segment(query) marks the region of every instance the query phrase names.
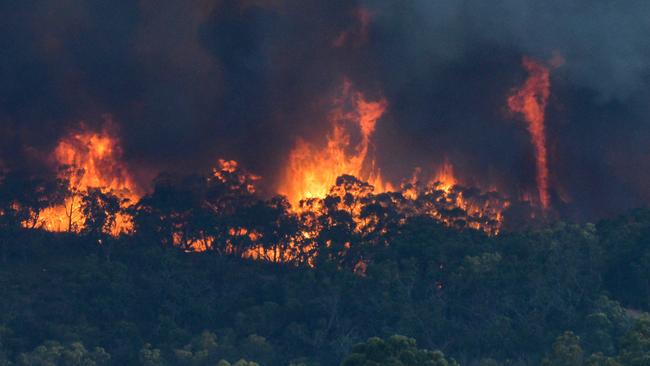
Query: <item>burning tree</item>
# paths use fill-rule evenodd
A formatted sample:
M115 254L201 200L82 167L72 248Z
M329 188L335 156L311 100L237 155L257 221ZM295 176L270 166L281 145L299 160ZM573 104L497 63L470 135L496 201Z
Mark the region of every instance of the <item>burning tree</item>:
M121 209L125 209L129 203L134 203L139 199L138 188L121 159L122 151L119 142L112 128L112 124L109 119L101 132L91 131L82 123L79 131L71 133L60 141L53 154L54 164L58 171L58 179L66 183L66 193L64 201L50 206L42 212L38 225L49 231L58 231L79 232L84 230L87 217L84 212L84 196L93 191L96 197L98 190L105 194L115 195L119 200ZM132 229L131 219L120 210L116 215L113 223L106 228L113 235L128 232Z
M153 189L143 196L122 159L121 144L109 120L101 131L93 131L82 124L79 129L62 138L53 152L53 163L58 169L59 195L49 193L49 188L39 188L34 202L26 202L27 198L3 203L4 220L19 220L24 227L41 228L51 231L79 232L98 238L108 235L135 234L149 241L188 251L207 251L225 255L300 265L314 265L320 261L332 262L353 270L366 260L365 247L386 245L386 235L416 217L428 217L448 227L477 230L496 236L502 229L505 211L511 206L511 202L495 191L464 186L447 158L427 180L418 167L412 177L396 188L381 176L375 162L372 139L376 126L389 106L384 98L371 102L346 79L338 97L334 98L328 121L330 129L324 145L298 140L290 154L275 197L262 197L257 190L260 177L242 169L236 161L220 159L210 174L183 176L162 173L153 183ZM511 105L518 105L512 96ZM528 94L518 97L525 101Z

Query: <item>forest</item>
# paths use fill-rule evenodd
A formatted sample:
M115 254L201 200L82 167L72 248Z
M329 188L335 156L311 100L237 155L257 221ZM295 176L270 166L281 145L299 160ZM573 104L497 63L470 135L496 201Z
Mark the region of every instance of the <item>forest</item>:
M650 366L650 0L608 1L580 0L49 0L0 0L0 334L0 366Z
M402 193L374 194L372 186L350 176L341 176L326 198L302 201L300 209L293 209L284 197L263 198L255 192L247 175L223 167L206 176L159 176L152 191L137 202L125 203L115 192L99 189L75 191L65 181L6 171L0 180L0 365L293 365L394 366L437 365L650 366L650 253L650 209L640 209L594 223L571 223L550 219L495 231L471 227L472 217L459 208L444 210L450 192L431 191L406 201ZM68 231L50 232L39 226L42 211L64 201L70 216ZM116 234L115 227L129 217L130 230ZM73 212L80 212L84 222L72 222ZM436 216L421 209L436 206Z

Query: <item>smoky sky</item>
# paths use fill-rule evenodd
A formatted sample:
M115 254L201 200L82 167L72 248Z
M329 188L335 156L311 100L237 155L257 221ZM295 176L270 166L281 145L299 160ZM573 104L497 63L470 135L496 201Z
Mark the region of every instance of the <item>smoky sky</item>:
M407 0L346 1L336 0L229 0L155 1L21 0L0 3L0 160L7 166L38 167L60 138L82 122L97 128L108 118L117 126L128 165L144 180L161 171L197 172L210 168L218 158L236 159L249 170L261 175L271 191L296 137L320 142L328 131L327 114L345 77L370 100L385 97L389 106L376 131L373 150L384 175L396 182L410 175L414 168L432 169L448 158L465 182L496 187L514 196L535 186L534 155L524 121L507 110L506 97L527 78L520 61L525 54L546 63L559 53L566 62L551 72L552 89L547 112L547 133L552 194L557 205L576 219L593 219L650 203L650 45L650 3L646 1L564 0L467 0L463 1ZM365 26L358 12L366 8L371 21Z

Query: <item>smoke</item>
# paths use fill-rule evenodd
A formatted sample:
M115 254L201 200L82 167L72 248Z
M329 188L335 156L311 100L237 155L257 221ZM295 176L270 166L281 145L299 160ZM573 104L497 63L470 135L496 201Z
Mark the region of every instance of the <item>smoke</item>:
M542 1L526 0L497 0L488 2L479 0L443 1L414 0L405 2L383 1L381 6L384 24L389 27L402 27L397 31L413 33L407 37L401 37L401 42L407 42L418 54L424 51L443 62L449 62L461 57L479 43L491 43L515 47L520 51L538 58L546 58L554 51L558 51L571 61L566 65L566 77L576 84L596 90L605 98L626 98L634 93L647 88L648 64L650 57L650 44L645 40L650 28L650 3L642 0L619 1L557 0ZM394 21L395 14L401 15L404 19ZM368 1L369 6L376 1Z
M369 100L387 99L388 111L378 123L373 142L378 165L385 176L395 182L410 175L415 167L432 170L448 159L463 182L499 189L514 196L535 190L535 157L526 128L507 112L507 96L528 77L520 62L525 55L547 62L556 51L564 56L565 65L552 71L547 117L551 200L573 218L589 219L650 203L649 172L650 101L650 5L647 1L529 0L402 1L222 0L112 2L71 0L47 2L28 0L0 4L0 109L0 160L6 165L39 169L60 138L83 122L98 129L110 114L121 138L124 156L137 179L145 182L160 171L202 172L215 164L218 158L235 159L249 170L261 175L269 191L276 185L297 138L320 142L329 128L327 117L331 103L346 76Z

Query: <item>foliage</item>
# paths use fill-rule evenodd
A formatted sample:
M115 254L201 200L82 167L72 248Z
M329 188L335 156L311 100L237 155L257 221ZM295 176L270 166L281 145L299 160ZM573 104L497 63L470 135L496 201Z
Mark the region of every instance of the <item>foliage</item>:
M649 364L650 321L642 314L650 309L649 254L650 210L640 210L592 225L557 222L535 229L506 232L496 236L459 226L453 229L434 217L396 208L405 204L398 195L372 193L372 187L352 177L342 176L325 199L304 201L303 210L293 211L284 197L260 199L251 188L250 180L225 166L208 177L159 177L153 191L129 209L135 224L134 235L108 236L117 214L124 214L121 204L110 191L89 189L81 199L88 223L81 235L34 230L28 225L49 202L59 202L69 189L43 179L27 185L25 176L3 175L0 184L0 243L2 254L0 273L0 365L75 362L118 365L210 365L245 364L309 366L347 364L407 365L422 362L455 363L441 354L422 349L439 349L468 365L526 365L633 366ZM38 194L35 200L16 190L19 182Z
M99 366L109 364L110 356L103 348L97 347L93 351L88 351L81 342L75 342L68 345L63 345L55 341L47 341L30 352L21 354L18 359L18 365L25 366L47 366L51 365L72 366Z
M358 344L352 348L351 354L343 361L342 366L457 366L458 364L453 360L447 360L442 352L438 351L430 351L417 348L415 339L395 335L385 340L375 337L370 339L364 343Z

